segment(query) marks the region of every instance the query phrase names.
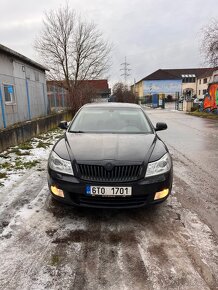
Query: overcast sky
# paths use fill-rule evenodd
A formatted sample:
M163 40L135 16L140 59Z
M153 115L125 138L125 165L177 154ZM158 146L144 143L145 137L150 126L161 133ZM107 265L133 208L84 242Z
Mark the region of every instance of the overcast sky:
M207 24L211 18L218 18L218 0L133 0L129 1L125 0L68 0L69 6L83 15L89 20L93 20L98 26L108 40L113 43L113 65L109 73L110 75L109 80L112 85L116 81L121 80L120 64L124 61L125 55L131 67L131 74L129 78L129 83L134 83L134 78L138 80L160 68L177 68L200 67L203 63L199 51L201 28ZM65 1L55 0L0 0L1 7L0 28L0 43L9 47L33 59L38 60L33 47L34 40L39 32L42 22L44 12L48 10L57 8Z

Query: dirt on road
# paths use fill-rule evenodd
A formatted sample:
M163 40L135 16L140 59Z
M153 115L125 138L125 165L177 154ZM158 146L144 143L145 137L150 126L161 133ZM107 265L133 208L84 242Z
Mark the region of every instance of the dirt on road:
M48 191L46 177L46 159L42 160L40 164L41 171L32 168L13 184L0 188L0 289L37 289L136 289L151 290L174 289L195 290L218 289L218 257L217 234L217 197L216 182L212 176L208 177L206 168L203 172L199 166L171 142L169 137L168 144L174 160L174 182L172 194L166 202L158 206L129 210L107 210L74 208L52 201ZM206 190L207 194L203 196L199 193ZM169 112L169 118L173 115Z

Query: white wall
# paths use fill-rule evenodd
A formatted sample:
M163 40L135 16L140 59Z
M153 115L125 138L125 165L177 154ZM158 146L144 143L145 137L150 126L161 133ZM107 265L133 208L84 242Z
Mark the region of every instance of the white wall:
M28 86L29 97L30 103L30 114L31 118L34 118L48 114L47 113L47 108L48 104L47 95L46 85L45 72L23 62L13 57L7 56L0 54L0 86L3 102L7 127L15 123L24 121L29 119L28 101L27 92L27 84ZM8 84L13 85L14 89L15 99L13 103L5 103L4 91L3 84ZM3 128L2 113L2 109L0 104L0 128Z
M206 77L208 78L204 77L206 78L200 78L199 77L198 82L197 97L200 98L204 97L203 96L203 90L207 90L209 82L211 81L211 77ZM207 79L207 82L205 83L204 84L204 79Z

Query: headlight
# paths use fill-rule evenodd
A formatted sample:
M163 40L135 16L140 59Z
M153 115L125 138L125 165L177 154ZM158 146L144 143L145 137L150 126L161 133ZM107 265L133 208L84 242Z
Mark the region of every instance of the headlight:
M168 172L171 168L172 163L171 160L169 153L166 153L164 156L157 161L149 163L148 164L147 170L145 176L146 177L154 176L157 175L162 174Z
M65 160L61 158L53 151L50 153L49 160L49 167L53 170L62 173L71 174L69 175L74 175L73 172L72 166L70 161Z

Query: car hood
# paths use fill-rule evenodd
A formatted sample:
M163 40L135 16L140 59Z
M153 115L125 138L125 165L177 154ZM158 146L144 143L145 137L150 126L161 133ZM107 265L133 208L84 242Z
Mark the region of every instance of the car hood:
M74 159L78 162L91 161L114 160L119 162L123 161L136 162L142 162L149 158L156 142L156 138L155 134L103 134L71 133L66 133L66 142L69 146L68 150L73 159ZM60 152L56 152L59 154L60 156ZM58 150L60 151L60 146Z

